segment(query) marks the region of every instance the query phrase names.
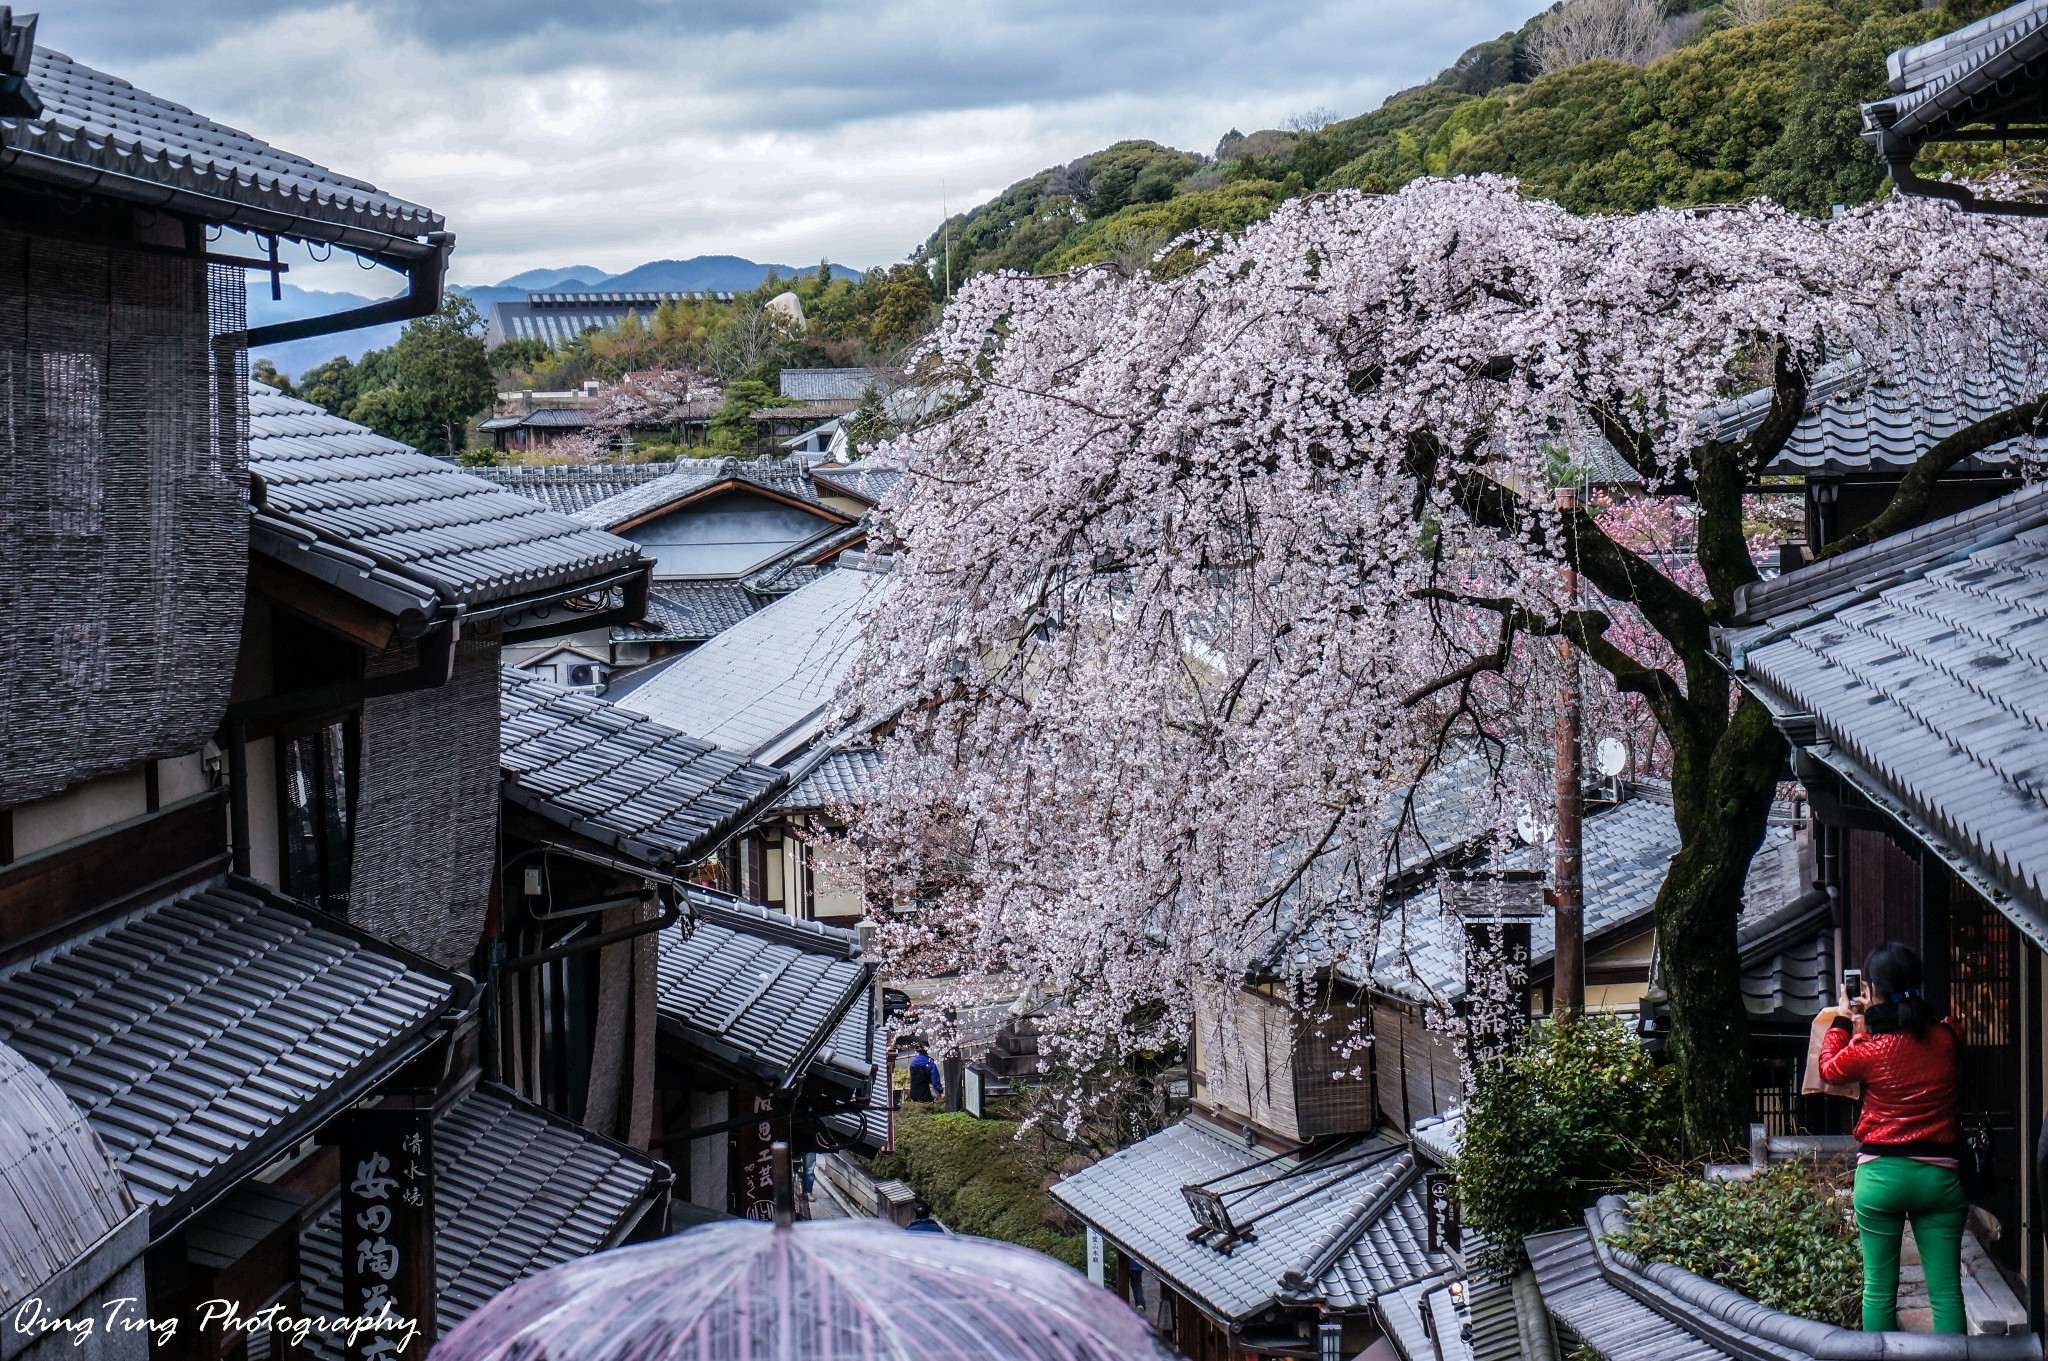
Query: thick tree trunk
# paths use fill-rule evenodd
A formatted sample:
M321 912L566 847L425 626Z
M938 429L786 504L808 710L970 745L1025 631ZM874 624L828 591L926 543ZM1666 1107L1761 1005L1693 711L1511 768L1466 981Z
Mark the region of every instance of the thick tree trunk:
M1748 869L1766 828L1784 747L1763 706L1744 694L1704 763L1682 763L1674 777L1674 801L1682 843L1657 898L1655 918L1663 986L1670 1000L1670 1055L1679 1069L1685 1144L1691 1156L1711 1156L1743 1146L1753 1112L1745 1010L1742 1002L1736 928Z

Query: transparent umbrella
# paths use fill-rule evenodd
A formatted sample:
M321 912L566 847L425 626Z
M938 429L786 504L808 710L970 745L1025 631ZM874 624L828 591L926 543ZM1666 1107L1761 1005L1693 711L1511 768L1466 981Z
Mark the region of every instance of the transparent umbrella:
M906 1232L880 1220L856 1219L794 1224L732 1219L704 1225L670 1238L602 1253L543 1272L503 1292L454 1330L438 1346L431 1361L854 1361L1115 1361L1170 1357L1137 1314L1064 1264L1028 1249L977 1238Z

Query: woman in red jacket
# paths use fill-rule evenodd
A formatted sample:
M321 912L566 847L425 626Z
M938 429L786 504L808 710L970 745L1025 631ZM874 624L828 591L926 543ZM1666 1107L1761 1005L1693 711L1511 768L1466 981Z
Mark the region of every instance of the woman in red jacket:
M1968 1206L1958 1172L1964 1149L1959 1104L1962 1042L1951 1021L1934 1021L1924 1000L1922 962L1914 950L1889 942L1868 957L1861 996L1842 998L1842 1012L1824 1039L1818 1067L1826 1081L1862 1083L1862 1110L1853 1134L1862 1142L1853 1195L1864 1258L1863 1329L1869 1331L1896 1330L1896 1295L1903 1224L1910 1219L1924 1269L1936 1333L1963 1333L1966 1325L1960 1281L1960 1239Z

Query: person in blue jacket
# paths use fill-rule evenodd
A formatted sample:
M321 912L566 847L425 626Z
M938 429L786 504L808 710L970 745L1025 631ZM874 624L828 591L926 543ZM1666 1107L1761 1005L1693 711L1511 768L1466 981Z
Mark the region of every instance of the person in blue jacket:
M943 1082L937 1063L929 1056L926 1046L921 1042L915 1045L915 1053L909 1064L909 1094L911 1100L928 1103L944 1096Z
M914 1218L905 1226L906 1231L944 1234L948 1232L941 1223L932 1217L930 1206L925 1202L920 1200L913 1203Z

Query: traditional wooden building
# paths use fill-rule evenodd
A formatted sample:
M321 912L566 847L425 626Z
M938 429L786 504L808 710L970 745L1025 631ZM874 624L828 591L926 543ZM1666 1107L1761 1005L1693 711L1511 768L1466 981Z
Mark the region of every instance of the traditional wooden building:
M437 216L69 61L0 14L0 200L0 364L10 365L5 552L10 626L0 677L14 696L0 743L0 1143L34 1117L45 1158L30 1171L65 1204L25 1201L48 1256L12 1262L0 1291L46 1290L76 1306L112 1289L178 1329L152 1355L262 1355L273 1337L200 1322L201 1301L359 1314L375 1294L363 1272L392 1268L384 1295L427 1327L402 1356L422 1355L433 1328L561 1252L660 1228L667 1181L657 1161L562 1122L545 1133L561 1167L524 1183L488 1169L489 1156L531 1159L546 1113L478 1075L479 965L494 934L497 652L539 619L572 610L601 623L638 615L649 571L637 548L245 380L245 346L420 315L436 308L449 240ZM247 331L242 270L264 267L271 235L348 249L408 275L406 295L362 310ZM403 1154L408 1202L374 1250L341 1235L338 1198L383 1184L352 1169ZM255 250L214 249L222 228L256 235ZM45 1345L12 1329L5 1355Z
M864 914L865 898L854 865L829 843L839 827L833 812L854 799L878 762L860 727L844 732L834 715L840 682L859 652L862 619L887 595L886 561L853 554L678 660L651 669L647 679L615 698L622 708L632 709L788 774L791 788L723 848L717 887L736 896L805 919L850 924Z
M501 948L490 962L496 1012L486 1063L493 1075L558 1114L645 1148L656 1131L657 931L686 926L688 880L701 862L783 788L782 774L631 712L507 667L500 670L499 728L502 801Z
M679 463L669 477L651 480L574 513L582 522L640 543L656 563L655 574L659 580L736 580L757 572L792 549L836 534L854 519L822 503L802 466L786 462L728 458Z
M1441 1021L1461 1011L1467 991L1468 935L1459 917L1445 906L1439 875L1452 870L1493 873L1537 870L1548 857L1547 847L1496 843L1485 815L1480 772L1458 764L1423 781L1410 814L1425 832L1392 879L1383 915L1342 914L1282 938L1269 967L1274 978L1305 972L1354 991L1370 1011L1371 1066L1379 1112L1397 1130L1446 1113L1463 1098L1462 1056ZM1745 997L1761 1036L1759 1080L1780 1101L1796 1097L1807 1024L1824 1003L1831 931L1822 899L1811 892L1803 823L1788 807L1773 818L1748 877L1741 928ZM1654 901L1679 840L1668 793L1653 780L1597 788L1588 799L1583 832L1587 1002L1590 1009L1637 1015L1654 985ZM1552 918L1544 912L1529 922L1531 1011L1548 1014L1554 945Z
M657 1075L662 1131L656 1139L679 1169L683 1198L704 1210L764 1219L772 1213L770 1144L786 1140L797 1154L854 1146L875 1152L886 1143L890 1061L874 969L854 932L802 921L709 890L689 889L690 919L661 933L659 962Z
M1249 988L1203 1010L1191 1062L1193 1108L1183 1120L1053 1184L1051 1197L1087 1226L1094 1260L1105 1243L1116 1253L1113 1288L1186 1356L1201 1361L1238 1361L1238 1357L1354 1357L1380 1334L1373 1299L1448 1268L1448 1260L1429 1244L1421 1166L1403 1139L1380 1129L1365 1037L1350 1024L1364 1016L1355 1001L1331 1000L1312 1023L1262 989Z
M489 437L494 452L520 457L560 455L556 447L573 440L579 441L592 423L592 402L571 399L553 403L539 404L528 394L510 410L501 409L477 424L478 433Z
M1996 1227L1994 1254L2039 1287L2042 1245L2033 1209L2040 1172L2033 1149L2042 1123L2042 944L2048 941L2048 900L2040 867L2048 838L2048 812L2029 775L2048 755L2037 693L2048 690L2032 641L2048 624L2038 607L2048 576L2048 495L2031 488L1745 590L1722 649L1746 688L1769 706L1795 748L1794 771L1809 793L1819 825L1820 873L1832 900L1845 959L1853 963L1885 940L1904 940L1927 960L1929 1002L1961 1020L1968 1035L1965 1128L1989 1152L1995 1176L1979 1203Z
M684 1202L711 1216L762 1212L768 1144L780 1137L801 1151L881 1147L888 1139L888 1066L874 973L853 932L799 923L692 883L721 845L785 789L786 774L640 715L504 668L501 690L506 957L493 956L496 1045L485 1066L516 1090L564 1117L637 1146L663 1149Z
M656 582L640 618L602 630L564 631L546 644L514 651L508 659L526 670L544 664L543 655L565 645L602 661L601 685L695 648L828 569L842 553L861 548L867 536L861 505L826 495L801 461L724 459L677 464L485 469L492 481L642 544L657 563Z

